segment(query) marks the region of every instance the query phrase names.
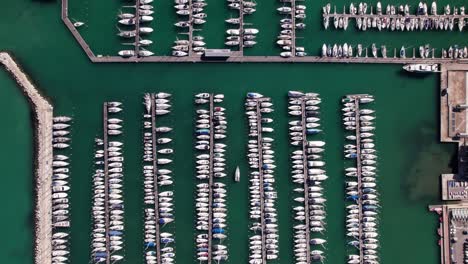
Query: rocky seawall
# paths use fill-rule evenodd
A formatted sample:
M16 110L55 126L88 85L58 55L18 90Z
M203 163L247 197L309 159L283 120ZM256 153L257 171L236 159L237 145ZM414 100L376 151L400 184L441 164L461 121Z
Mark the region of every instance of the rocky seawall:
M35 208L34 220L35 225L34 244L34 262L37 264L47 264L51 263L52 251L51 241L52 231L52 202L51 195L53 150L52 143L53 107L44 96L42 96L10 54L6 52L0 52L0 62L15 80L30 103L32 111L34 123L34 130L35 152L34 160Z

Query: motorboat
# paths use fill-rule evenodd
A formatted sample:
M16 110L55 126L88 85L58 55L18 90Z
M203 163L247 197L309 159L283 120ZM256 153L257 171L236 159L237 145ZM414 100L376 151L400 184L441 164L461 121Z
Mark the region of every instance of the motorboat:
M122 50L118 52L118 56L119 55L122 57L131 57L135 56L135 51L133 50Z
M240 180L240 171L239 166L237 166L235 172L235 176L234 178L236 182L239 182Z
M80 27L86 24L83 22L77 21L73 23L73 26L76 28Z
M436 72L440 72L439 65L437 64L408 64L404 66L403 65L403 69L409 72L425 73Z

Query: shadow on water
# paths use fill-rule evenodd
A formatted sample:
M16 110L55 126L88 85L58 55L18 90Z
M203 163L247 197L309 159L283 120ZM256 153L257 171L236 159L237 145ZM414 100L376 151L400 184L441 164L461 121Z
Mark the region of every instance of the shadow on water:
M406 70L402 69L399 71L398 72L398 77L410 79L417 80L423 80L429 78L431 78L434 73L415 73L407 72Z
M412 157L407 160L403 167L407 173L401 175L402 179L402 186L403 194L407 196L406 200L412 203L428 201L440 201L440 174L452 172L453 169L457 167L457 153L455 144L449 144L439 143L439 135L432 122L422 122L415 125L414 129L408 131L408 135L401 144L406 148L411 149Z
M59 2L61 1L53 0L32 0L32 2L39 3L43 3L50 4L54 3L54 4Z

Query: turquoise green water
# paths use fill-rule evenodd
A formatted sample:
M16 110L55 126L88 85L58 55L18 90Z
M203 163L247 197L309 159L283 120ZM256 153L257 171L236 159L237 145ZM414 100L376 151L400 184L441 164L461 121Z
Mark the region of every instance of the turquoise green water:
M376 96L377 124L377 138L383 207L381 217L382 263L438 263L439 257L436 233L437 217L427 212L427 205L439 202L438 179L440 173L450 171L450 161L456 149L450 144L438 144L438 75L415 77L402 73L399 66L375 65L263 64L228 65L218 64L91 64L59 20L59 5L54 2L21 0L3 5L4 15L0 20L0 31L9 36L0 42L0 48L11 50L31 77L52 101L58 114L74 116L73 125L71 199L72 203L71 256L73 263L89 263L89 243L93 138L101 135L101 109L103 101L118 100L124 101L125 182L126 228L125 263L142 263L142 221L141 132L142 94L149 91L173 92L174 154L176 234L177 263L193 263L194 187L192 134L194 113L193 94L197 92L220 92L226 95L225 103L229 125L228 171L232 172L238 164L243 172L241 183L229 184L229 229L230 263L247 263L248 203L245 154L246 128L243 112L244 95L248 91L257 91L271 97L275 105L275 149L277 153L277 180L280 233L280 258L276 263L292 263L292 220L290 212L292 204L286 108L286 90L296 89L320 93L323 100L322 111L323 136L327 144L326 160L329 179L327 183L328 215L327 250L328 263L343 263L345 258L342 143L343 139L339 98L347 93L370 93ZM4 129L0 130L2 145L0 164L3 176L0 195L4 202L1 223L9 240L0 247L0 259L16 264L30 263L32 259L32 164L32 145L29 109L26 102L4 72L0 76L0 106L4 114ZM317 24L320 5L308 4L310 13L304 42L311 51L320 47L322 42L370 43L380 41L391 42L395 45L415 45L435 37L431 42L441 48L463 39L463 33L361 33L329 31L323 32ZM114 18L120 2L88 1L72 2L71 13L91 26L81 29L97 53L111 53L119 50ZM255 54L277 54L277 48L268 42L277 34L276 21L279 17L271 12L279 5L271 1L259 4L259 11L248 19L262 30L261 43L248 53ZM174 40L171 3L157 2L161 7L159 27L162 34L153 34L160 45L156 47L163 54ZM207 21L204 33L210 46L224 42L223 27ZM209 19L220 22L230 16L226 11L209 15Z
M4 237L11 238L12 243L3 242L0 248L0 259L4 260L8 260L14 263L32 263L33 231L33 178L31 173L33 166L32 161L33 147L32 130L30 123L29 107L26 99L17 87L14 81L10 79L6 72L0 70L0 111L7 114L2 119L3 127L8 129L2 129L0 140L2 147L0 154L0 169L2 172L2 183L0 186L0 197L3 209L0 224L5 227L2 232Z

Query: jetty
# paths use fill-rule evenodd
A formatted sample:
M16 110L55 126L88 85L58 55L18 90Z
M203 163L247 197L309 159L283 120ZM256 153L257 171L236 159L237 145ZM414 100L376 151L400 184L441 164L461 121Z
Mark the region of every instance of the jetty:
M105 210L105 232L106 242L105 246L106 252L106 256L105 260L106 264L111 264L110 255L111 251L110 250L110 228L109 230L110 223L109 192L109 185L108 154L108 148L109 144L108 135L108 105L106 101L103 105L103 138L104 160L104 184L105 188L104 197L105 195L104 201L105 200L104 204Z
M294 0L290 2L291 4L291 11L290 16L292 21L291 38L291 57L296 57L296 1Z
M135 7L136 5L135 12L135 52L134 56L139 56L140 46L140 12L138 7L140 6L141 0L136 0Z
M239 48L239 52L243 57L244 51L244 18L245 14L244 9L244 0L241 0L239 11Z
M155 201L154 202L155 218L157 222L160 218L159 211L159 203L158 196L159 198L158 181L158 157L156 144L157 140L157 124L155 99L155 94L151 93L151 119L152 143L153 161L152 159L153 170L154 188L153 193ZM158 222L155 226L156 232L156 237L155 241L156 251L156 260L157 264L161 264L161 251L160 226Z
M353 129L347 128L348 131L352 131L353 135L355 138L355 147L350 148L356 150L355 155L346 158L355 158L356 175L346 175L349 176L355 176L357 185L356 194L346 198L356 202L357 206L358 231L352 231L358 234L353 234L352 238L358 242L355 245L359 252L359 263L363 264L366 263L366 255L365 251L368 249L365 244L365 239L376 237L379 234L370 234L364 230L368 222L373 223L375 227L377 224L374 220L370 221L367 221L364 212L369 209L364 208L364 204L374 206L378 206L375 200L371 203L373 198L365 197L368 194L362 190L368 187L364 185L363 177L375 177L374 174L369 174L369 170L363 170L363 165L367 165L376 163L369 163L370 160L374 160L375 158L367 157L368 153L363 150L373 149L373 146L366 146L367 142L361 139L361 119L360 104L364 104L373 101L365 101L366 98L372 98L372 96L365 94L347 95L343 101L350 104L346 107L352 108L352 111L347 111L353 114L355 124ZM375 185L374 187L369 187L374 189L374 193L377 194ZM362 157L365 153L366 157ZM374 256L378 254L370 254ZM367 138L373 135L368 135ZM368 129L363 131L369 131Z
M452 19L468 19L468 15L454 14L449 14L427 15L405 14L374 14L370 13L362 14L332 13L328 14L324 13L323 16L325 18L341 18L356 19L360 18L369 19L385 19L383 18L392 19L413 19L417 20L422 19L435 19L439 20Z
M188 57L193 56L193 30L194 32L193 23L193 2L192 0L188 0L189 18L188 36L189 40Z
M176 63L217 63L221 62L226 63L358 63L387 64L404 64L415 63L432 64L436 63L441 64L461 64L468 63L468 58L459 58L455 59L449 58L405 58L389 57L385 58L353 57L342 58L332 57L310 56L293 56L286 58L279 56L244 56L243 49L243 44L241 44L239 51L232 51L230 56L221 60L219 58L215 59L206 58L202 55L192 53L193 33L194 29L192 23L190 23L188 32L189 40L189 52L188 56L179 57L173 56L155 56L141 57L135 56L124 58L119 56L99 55L95 55L89 46L70 20L68 12L68 0L61 0L62 4L61 11L61 16L62 20L86 54L92 63ZM192 0L189 0L189 9L190 7L189 19L192 19ZM245 25L243 15L239 17L242 19L241 27ZM450 15L452 18L461 17L464 15ZM240 43L243 42L243 33L241 33ZM293 36L294 47L296 37ZM135 49L139 49L139 45L136 45ZM439 15L442 17L449 16L449 15ZM295 16L291 17L295 22ZM317 50L321 49L317 46ZM139 34L139 29L136 33Z
M5 52L0 52L0 62L8 73L11 75L27 98L31 106L34 123L35 153L34 158L35 163L34 174L35 189L34 196L35 203L34 224L34 263L39 264L48 263L52 263L52 198L52 164L53 158L52 137L53 115L53 107L39 91L9 53Z
M174 63L259 63L343 63L348 64L352 63L361 64L409 64L413 63L432 64L468 64L468 59L460 58L455 59L447 58L424 58L408 57L404 58L394 57L389 57L385 58L381 57L348 57L344 58L336 57L307 56L301 57L298 56L286 58L279 56L244 56L235 52L231 52L232 55L222 60L205 58L203 55L196 55L182 57L168 56L158 56L140 57L136 58L132 57L128 58L124 58L117 56L111 56L89 57L92 62L97 63Z
M209 147L210 145L209 152L209 177L208 181L209 181L208 211L208 259L207 263L210 264L212 263L212 257L213 223L213 177L214 169L213 165L214 149L214 126L213 122L214 118L214 95L210 93L209 100L209 118L210 132Z
M362 224L363 214L362 203L363 205L362 194L363 196L362 189L362 174L361 151L361 141L360 124L359 119L360 121L359 104L359 96L355 96L354 99L355 108L356 128L356 147L357 153L356 162L357 172L358 194L358 218L360 222L359 227L359 249L360 261L362 264L366 262L364 262L363 254L364 250L363 235L363 228Z
M309 195L309 174L308 168L305 167L303 170L304 174L304 197L305 219L305 224L306 228L305 231L306 241L308 241L306 248L306 261L308 264L311 263L311 258L310 251L311 253L310 240L310 218ZM307 119L306 112L306 97L302 97L298 100L301 100L301 107L302 111L301 112L302 140L303 162L304 166L308 165L307 153L307 149L308 143L307 138L306 117Z
M265 240L266 242L266 233L264 232L266 228L265 221L265 212L264 207L265 199L264 182L264 178L263 165L264 167L263 158L263 148L262 141L263 143L262 134L262 125L261 118L262 120L261 106L261 102L265 101L265 98L257 98L253 100L257 102L256 106L257 124L258 135L257 136L258 158L258 167L260 186L259 184L260 192L260 210L261 212L260 217L261 231L262 229L261 235L262 259L262 263L267 263L266 245Z
M197 243L198 249L203 248L204 252L202 256L197 255L196 258L202 257L207 259L200 260L210 264L214 262L219 262L218 258L222 258L222 255L217 255L213 248L220 244L214 241L221 239L217 234L224 234L223 227L214 227L214 218L218 211L214 199L219 198L218 188L224 188L217 185L219 183L214 181L217 173L223 173L225 169L221 169L220 165L217 165L215 157L220 153L217 145L216 140L220 139L216 131L218 117L219 109L214 105L221 100L217 100L215 94L202 93L195 96L195 103L199 106L204 106L196 111L203 110L202 114L207 116L196 120L196 124L202 120L203 128L198 128L197 124L195 129L197 135L204 135L204 139L199 142L197 140L197 146L202 146L202 148L195 147L204 157L203 158L197 157L197 172L203 176L199 178L201 182L197 188L198 194L203 193L206 200L197 203L197 213L206 213L201 222L196 224L201 236L206 240L206 245L201 246ZM198 161L204 161L199 164ZM199 165L204 168L198 168ZM223 177L221 174L219 177Z

